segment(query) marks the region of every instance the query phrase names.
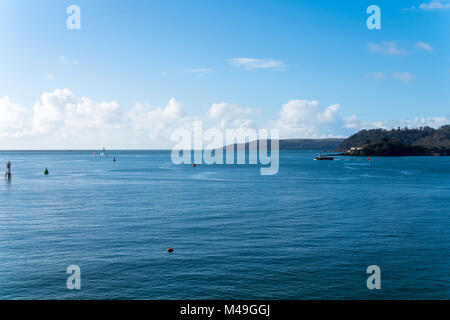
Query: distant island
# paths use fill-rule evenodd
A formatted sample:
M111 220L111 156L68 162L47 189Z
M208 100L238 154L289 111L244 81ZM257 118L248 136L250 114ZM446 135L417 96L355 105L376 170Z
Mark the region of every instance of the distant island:
M429 127L423 127L414 129L404 128L399 128L390 130L380 129L362 130L346 139L339 145L338 150L340 155L351 156L450 156L450 124L436 129Z

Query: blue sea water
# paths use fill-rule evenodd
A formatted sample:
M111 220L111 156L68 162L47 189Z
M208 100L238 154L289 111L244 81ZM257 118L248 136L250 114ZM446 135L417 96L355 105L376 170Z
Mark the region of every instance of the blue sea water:
M333 161L311 161L316 153L304 151L281 151L279 174L261 177L258 165L200 165L196 167L173 164L168 151L113 151L109 157L93 157L91 152L74 151L70 152L0 152L0 164L12 160L13 179L9 182L0 180L0 299L450 299L450 158L443 157L374 158L371 164L364 158L340 158ZM66 267L77 264L81 270L81 290L67 290ZM367 290L366 267L377 264L381 270L381 290ZM174 248L174 254L166 253L168 247ZM51 172L47 177L43 174L45 167Z

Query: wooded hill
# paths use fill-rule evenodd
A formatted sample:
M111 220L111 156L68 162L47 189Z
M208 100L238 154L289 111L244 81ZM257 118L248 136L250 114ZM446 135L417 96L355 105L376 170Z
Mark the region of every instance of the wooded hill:
M362 130L342 142L338 150L344 152L348 155L363 156L374 156L378 155L383 156L421 155L450 155L450 124L436 129L425 127L413 129L404 128L404 129L399 128L390 130L380 129Z

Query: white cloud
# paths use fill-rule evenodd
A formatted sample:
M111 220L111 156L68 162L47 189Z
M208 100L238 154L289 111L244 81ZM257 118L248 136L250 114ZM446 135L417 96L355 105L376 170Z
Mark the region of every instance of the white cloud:
M424 42L423 42L420 41L415 44L415 47L429 52L433 51L433 50L432 46Z
M33 116L31 132L37 134L50 134L58 132L63 136L77 135L85 130L101 130L120 126L120 116L118 110L118 105L115 101L109 102L97 102L89 98L84 97L77 99L69 89L57 89L52 92L44 93L38 102L36 102L33 108Z
M408 72L394 72L392 76L397 79L405 83L408 83L415 79L415 77L411 74Z
M354 113L353 115L344 119L345 126L346 128L357 129L361 127L361 121Z
M396 42L392 41L385 41L380 44L372 43L368 43L368 47L370 51L383 54L386 55L396 55L398 56L407 54L407 51L398 47Z
M444 125L448 125L450 123L450 119L447 117L415 117L414 119L408 120L403 119L398 121L395 121L392 126L393 128L398 126L403 127L408 126L406 127L413 128L429 126L432 127L437 128Z
M26 134L29 128L30 124L29 114L27 110L20 105L11 101L10 98L5 96L6 97L0 97L0 137L20 137Z
M170 137L168 130L174 126L181 126L181 122L189 120L185 112L182 104L172 97L166 106L154 108L147 104L137 103L133 109L126 113L125 117L128 128L138 135L143 134L154 139L164 139Z
M291 100L283 105L279 114L279 118L275 125L279 128L281 137L288 138L321 138L341 136L345 136L353 131L349 129L355 126L359 119L355 116L345 119L339 114L340 106L336 104L325 107L320 106L317 100Z
M441 126L450 124L450 117L415 117L412 119L405 119L395 120L384 122L379 122L361 123L361 129L363 128L367 129L380 128L389 130L395 128L401 127L416 128L428 126L430 127L437 128L441 127Z
M365 123L362 128L369 129L388 129L388 126L384 123L380 121L376 122ZM390 127L393 128L393 127L394 126Z
M247 116L257 113L250 108L243 108L240 106L223 102L221 103L213 103L209 109L208 112L209 119L213 120L216 126L220 129L245 129L254 128L254 121L247 118Z
M124 117L126 125L126 136L130 138L124 148L158 148L160 149L169 148L175 144L170 139L173 132L178 129L182 129L193 130L194 121L209 120L208 113L198 116L190 116L185 110L183 104L173 98L169 100L168 104L162 107L153 107L148 104L137 103L131 111L125 113ZM206 121L204 123L205 128L210 124Z
M274 60L270 59L266 59L244 58L234 58L230 60L230 64L240 67L244 68L245 70L264 69L269 69L275 71L280 71L284 70L285 66L283 62L281 61Z
M450 3L448 3L444 1L431 1L427 3L421 3L419 6L419 8L426 11L441 10L450 9Z
M444 125L450 124L450 117L415 117L411 119L404 119L388 121L359 122L355 127L356 131L363 129L377 129L379 128L389 130L395 128L402 127L415 128L429 126L429 127L438 128Z

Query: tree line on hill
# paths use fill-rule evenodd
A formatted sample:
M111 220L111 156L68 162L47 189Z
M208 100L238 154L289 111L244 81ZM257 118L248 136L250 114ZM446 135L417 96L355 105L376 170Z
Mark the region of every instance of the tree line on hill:
M446 156L450 155L450 124L436 129L429 127L424 127L411 129L407 128L399 128L390 130L380 129L362 130L346 139L338 146L338 151L344 152L345 155L362 156L428 156L432 155L439 156Z

